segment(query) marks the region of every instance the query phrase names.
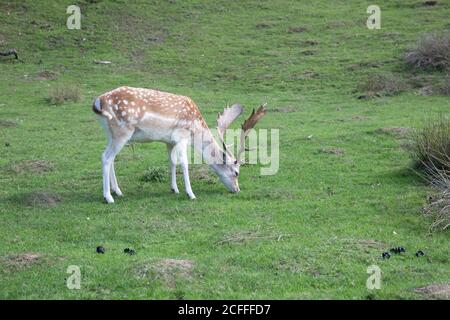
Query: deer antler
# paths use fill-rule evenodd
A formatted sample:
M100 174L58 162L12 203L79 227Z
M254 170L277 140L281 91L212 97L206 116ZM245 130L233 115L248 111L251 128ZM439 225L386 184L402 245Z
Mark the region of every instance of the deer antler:
M241 127L242 131L241 130L240 145L236 158L240 163L241 161L240 157L244 151L248 151L245 146L245 141L250 131L256 124L266 113L266 108L265 110L266 103L257 108L255 112L254 108L251 114L247 120L245 120Z
M235 104L230 107L225 108L222 114L218 112L217 123L217 130L224 150L224 159L225 157L225 152L229 152L225 143L224 136L224 134L226 130L235 119L241 114L243 110L242 106L238 104Z

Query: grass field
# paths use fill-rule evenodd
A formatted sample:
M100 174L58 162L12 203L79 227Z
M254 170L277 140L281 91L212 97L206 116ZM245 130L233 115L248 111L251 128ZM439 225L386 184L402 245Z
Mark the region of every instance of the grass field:
M5 1L0 1L0 49L17 48L21 61L0 56L0 298L7 299L255 299L398 299L435 298L414 292L416 287L450 282L449 232L428 233L429 219L420 213L431 190L409 168L406 128L420 127L425 119L449 112L449 96L418 94L421 85L442 81L445 72L414 72L404 67L402 55L425 32L449 30L450 1L440 1L434 6L425 6L416 0L378 1L382 19L381 30L368 30L366 10L371 1L130 1L77 1L82 13L81 30L66 29L66 9L73 1ZM149 168L168 167L164 144L136 144L121 151L115 164L123 196L110 206L102 202L100 158L107 140L96 120L91 108L93 97L122 85L153 88L190 96L198 105L210 127L214 127L215 115L227 104L238 102L245 106L246 112L265 101L270 111L257 127L280 129L280 171L274 176L259 176L259 165L241 167L239 194L231 194L213 177L193 165L192 184L197 200L170 193L169 178L161 182L142 181ZM361 100L359 86L371 76L384 73L419 84L394 95ZM74 86L81 94L80 100L52 106L47 100L52 88ZM369 291L366 287L367 267L374 264L382 268L382 289ZM76 264L81 270L81 290L66 288L67 266ZM395 246L406 247L406 253L383 261L381 253ZM125 247L135 248L136 256L122 253ZM96 254L96 246L105 246L106 254ZM413 255L419 248L426 253L420 259ZM111 65L95 64L97 60L111 60Z

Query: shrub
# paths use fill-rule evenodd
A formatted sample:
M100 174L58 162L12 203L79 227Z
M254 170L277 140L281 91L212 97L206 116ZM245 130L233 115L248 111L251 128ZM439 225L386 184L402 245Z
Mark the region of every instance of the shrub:
M434 221L430 227L430 230L444 230L448 228L450 224L450 118L442 116L435 121L428 121L423 129L416 131L413 135L412 155L415 168L421 176L439 191L439 195L429 198L429 204L423 208L424 212L433 217Z
M445 34L429 33L421 37L414 48L410 49L405 55L405 60L406 64L414 68L417 68L425 70L430 69L449 70L450 66L450 34Z
M168 174L167 170L164 168L158 167L154 167L156 168L149 168L143 176L142 175L141 181L148 182L161 182L165 179Z
M446 116L442 115L434 121L428 120L423 128L414 132L413 136L412 155L415 169L421 170L429 182L430 182L434 185L440 185L446 188L450 187L448 183L450 179L450 119Z
M383 96L381 95L390 96L395 95L405 90L407 86L405 82L401 77L391 74L377 74L371 75L363 83L358 86L358 91L365 92L368 97Z
M80 90L78 86L72 85L59 85L50 90L49 95L47 99L48 103L54 105L59 105L64 103L68 101L76 102L80 100Z
M423 208L423 212L427 215L432 216L433 222L430 227L430 231L441 230L446 230L450 225L450 190L446 190L435 196L429 198L429 203Z
M441 95L445 95L449 96L450 94L450 76L446 76L444 81L438 88L439 92Z

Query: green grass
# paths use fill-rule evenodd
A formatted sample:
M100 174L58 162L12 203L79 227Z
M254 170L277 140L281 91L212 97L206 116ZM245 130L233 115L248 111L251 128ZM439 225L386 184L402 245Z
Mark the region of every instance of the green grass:
M430 221L419 212L430 190L411 172L409 154L400 146L405 142L394 135L374 133L377 129L391 127L419 127L423 119L449 110L448 96L419 96L414 88L393 96L359 100L358 85L373 73L390 73L421 79L442 79L444 72L413 73L403 66L402 55L425 32L448 29L449 1L440 1L436 7L422 7L418 1L378 1L382 14L382 30L368 30L365 26L369 1L140 1L79 1L83 14L81 30L66 30L66 9L73 1L2 1L0 5L0 48L17 48L22 62L0 57L0 298L41 299L161 299L197 298L350 299L404 299L421 298L413 288L433 283L447 283L450 279L448 233L427 234ZM217 114L227 103L240 102L247 110L267 101L269 109L288 108L292 113L269 112L258 127L280 129L280 170L275 176L259 176L259 166L246 166L241 169L239 194L229 194L221 184L192 178L196 201L171 193L168 179L162 182L146 182L141 179L150 168L168 166L164 144L139 144L121 151L115 166L124 196L111 205L102 203L100 156L107 141L90 108L94 96L121 85L156 88L190 96L197 104L211 127ZM54 106L47 102L50 91L64 83L79 88L81 100ZM164 259L188 259L194 267L186 272L150 269ZM366 268L374 263L382 269L382 289L373 291L366 290ZM79 265L82 273L81 290L68 290L65 284L67 266ZM26 252L42 254L35 264L11 267L11 256ZM382 261L380 253L394 246L405 246L407 254ZM37 192L56 196L51 205L26 201ZM24 165L31 159L50 164L47 171ZM345 152L340 156L319 151L325 148L337 148ZM132 256L122 253L124 248L133 247L138 253ZM104 256L94 253L99 244L107 248ZM416 259L413 253L420 248L427 256ZM110 60L112 65L95 65L94 60ZM293 27L306 27L306 32L287 32ZM51 80L39 76L51 72Z

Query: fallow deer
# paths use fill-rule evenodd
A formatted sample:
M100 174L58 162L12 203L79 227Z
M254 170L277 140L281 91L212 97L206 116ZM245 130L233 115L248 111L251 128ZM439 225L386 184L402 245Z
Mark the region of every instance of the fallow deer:
M96 98L93 104L93 110L99 117L100 122L104 128L108 138L108 144L102 156L103 186L103 196L108 203L114 203L110 187L117 196L122 196L115 173L114 164L115 157L128 142L143 142L158 141L166 143L170 162L171 187L173 192L179 193L176 181L176 167L178 159L182 169L186 192L190 199L196 199L190 184L188 169L188 147L193 141L194 137L201 137L201 142L193 144L230 192L240 192L238 178L241 161L240 157L245 150L245 138L253 127L266 112L264 105L253 111L249 118L242 124L239 149L236 159L224 143L224 133L229 126L243 111L242 107L238 104L225 108L222 114L218 113L217 128L221 146L217 143L195 103L188 97L150 89L127 87L119 87Z

